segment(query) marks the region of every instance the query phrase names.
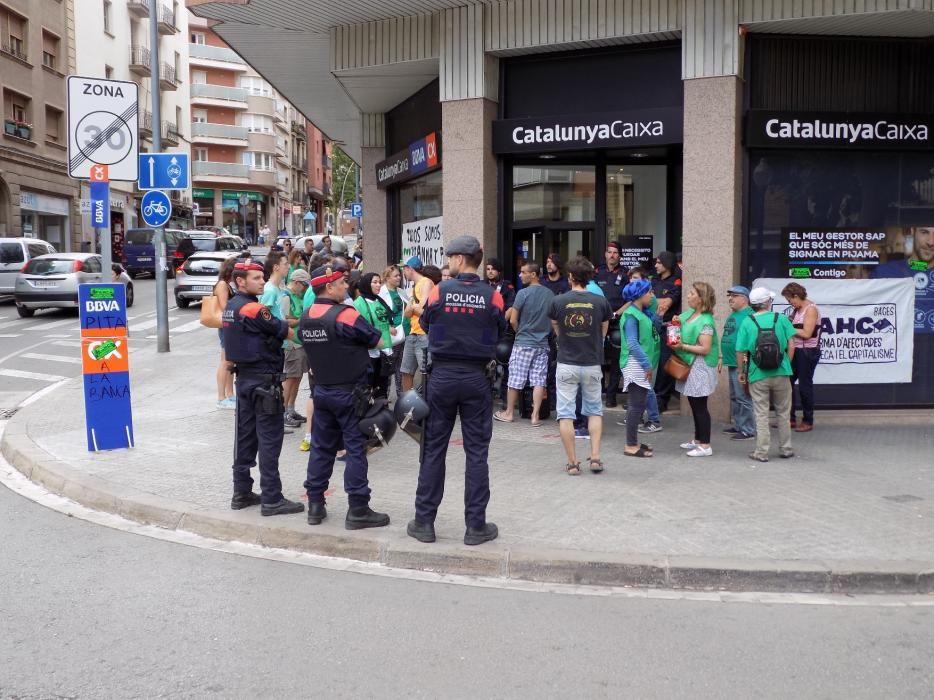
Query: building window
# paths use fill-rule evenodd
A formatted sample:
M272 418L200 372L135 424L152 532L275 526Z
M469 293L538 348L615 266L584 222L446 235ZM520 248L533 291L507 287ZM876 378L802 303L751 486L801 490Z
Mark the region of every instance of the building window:
M106 79L112 79L114 74L114 70L112 66L106 65L105 66L105 71L104 69Z
M4 107L3 111L6 118L10 118L17 122L24 123L29 123L29 110L31 99L26 96L8 89L4 89L3 93Z
M259 114L245 113L240 116L240 126L247 127L248 131L255 133L273 133L273 121L271 117Z
M23 61L27 60L27 49L26 45L27 29L27 19L3 7L0 7L0 29L2 33L0 47L3 51Z
M198 147L193 149L194 156L194 160L200 162L205 162L209 160L208 155L208 148Z
M270 97L273 95L271 85L260 77L248 76L241 76L239 80L239 86L247 90L252 95Z
M206 37L205 33L201 32L191 32L190 39L190 43L198 45L205 45L206 41Z
M112 15L112 2L109 0L103 0L103 11L104 29L105 33L113 36Z
M192 84L207 84L207 72L203 70L192 70L191 74Z
M52 70L58 70L58 60L60 49L60 38L57 36L43 29L42 35L43 49L43 66Z
M202 108L192 109L192 119L194 123L207 123L208 119L208 115L207 110Z
M262 152L250 152L248 151L243 153L243 163L247 165L254 170L274 170L274 155Z
M181 57L179 52L175 50L174 55L174 64L173 62L175 72L175 76L180 77L181 75Z
M62 139L62 134L63 112L53 107L46 106L46 139L56 143L60 143Z

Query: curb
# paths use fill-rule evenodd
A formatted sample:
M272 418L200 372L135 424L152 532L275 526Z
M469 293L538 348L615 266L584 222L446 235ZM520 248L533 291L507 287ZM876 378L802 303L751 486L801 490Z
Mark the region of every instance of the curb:
M114 484L79 471L45 451L28 436L24 419L16 415L6 423L0 450L7 461L34 483L89 508L121 516L132 521L212 538L377 564L393 568L539 583L709 591L847 594L934 594L934 562L867 560L755 560L517 548L497 551L443 544L426 545L411 541L357 534L345 536L310 532L304 521L279 524L256 523L253 514L204 509Z

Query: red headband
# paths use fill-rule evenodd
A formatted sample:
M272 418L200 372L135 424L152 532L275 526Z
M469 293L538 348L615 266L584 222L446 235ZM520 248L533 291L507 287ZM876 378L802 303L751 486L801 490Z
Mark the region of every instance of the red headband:
M236 263L234 267L235 270L248 271L258 271L263 272L264 270L263 266L262 266L257 263Z
M311 279L310 286L315 287L334 282L342 278L345 274L345 270L337 270L328 274L320 275Z

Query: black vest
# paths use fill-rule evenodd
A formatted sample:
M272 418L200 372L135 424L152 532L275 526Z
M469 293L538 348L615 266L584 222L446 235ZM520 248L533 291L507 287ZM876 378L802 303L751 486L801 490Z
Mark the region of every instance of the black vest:
M239 369L259 373L281 373L283 366L282 340L272 334L265 334L256 329L245 327L242 309L249 304L260 304L255 297L238 293L229 300L222 314L225 352L226 359L237 364Z
M323 314L315 319L311 317L311 312L322 305L315 302L302 317L299 326L299 336L308 360L316 385L353 385L365 383L370 361L367 346L344 338L337 334L337 317L341 312L356 313L356 310L343 304L334 304Z
M496 289L481 280L471 281L454 278L440 283L438 293L441 305L440 309L432 311L429 327L429 347L432 357L470 362L486 362L494 358L496 345L499 339L500 328L493 316L493 296Z

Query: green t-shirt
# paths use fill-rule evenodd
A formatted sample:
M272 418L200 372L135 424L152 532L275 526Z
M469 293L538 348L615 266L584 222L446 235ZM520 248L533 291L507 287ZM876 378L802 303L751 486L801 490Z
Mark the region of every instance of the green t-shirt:
M301 318L303 311L303 300L289 290L287 290L287 296L289 304L289 318ZM286 340L284 347L288 347L297 348L302 346L301 342L298 338L298 329L296 325L295 330L295 340L291 341Z
M302 303L303 307L303 312L307 311L315 302L316 296L312 288L309 286L304 295Z
M379 302L371 302L362 296L358 296L354 301L354 306L363 318L377 329L381 334L384 347L387 348L391 347L390 323L391 319L389 312L383 304Z
M750 384L766 378L778 376L791 376L792 372L790 360L787 353L788 342L794 334L794 329L790 321L786 316L769 311L755 314L755 320L762 329L774 327L783 353L782 363L779 368L772 370L763 370L756 366L753 359L757 337L759 331L752 319L753 315L747 316L739 326L736 339L736 352L749 352L749 360L748 380Z
M753 314L753 310L749 305L740 310L732 312L725 321L723 329L723 333L720 341L722 362L724 366L731 367L736 367L736 348L735 343L738 330L745 318Z

